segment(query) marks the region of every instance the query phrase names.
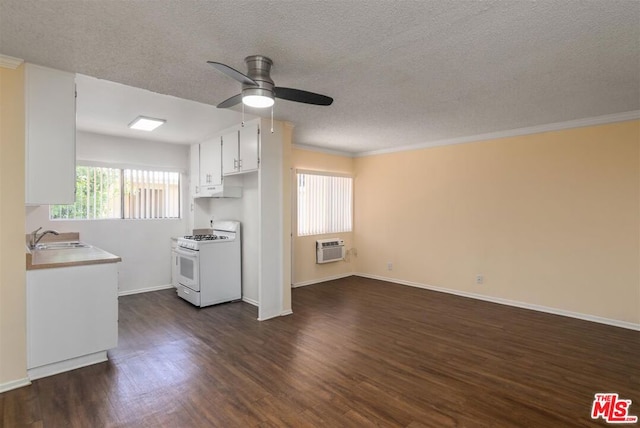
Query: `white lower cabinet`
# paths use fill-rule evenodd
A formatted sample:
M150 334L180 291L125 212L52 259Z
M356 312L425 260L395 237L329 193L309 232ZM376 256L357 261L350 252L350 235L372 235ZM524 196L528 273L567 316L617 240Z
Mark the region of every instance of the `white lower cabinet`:
M28 350L27 365L29 377L35 379L99 362L107 359L106 350L117 347L118 335L118 270L117 263L98 264L47 269L27 270L27 332Z
M172 240L171 243L171 284L176 288L178 288L177 270L178 268L178 255L176 251L177 245L177 240Z

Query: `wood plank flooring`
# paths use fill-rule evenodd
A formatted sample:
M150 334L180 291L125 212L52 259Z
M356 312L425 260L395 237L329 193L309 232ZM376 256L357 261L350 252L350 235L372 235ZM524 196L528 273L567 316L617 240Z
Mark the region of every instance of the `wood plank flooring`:
M12 427L342 427L382 426L395 427L545 427L606 426L606 422L589 418L594 392L616 392L633 402L629 413L640 416L640 332L525 310L357 277L293 289L293 315L264 322L256 321L257 309L243 302L198 309L177 298L172 290L120 297L120 341L107 362L34 381L31 386L0 394L0 427Z

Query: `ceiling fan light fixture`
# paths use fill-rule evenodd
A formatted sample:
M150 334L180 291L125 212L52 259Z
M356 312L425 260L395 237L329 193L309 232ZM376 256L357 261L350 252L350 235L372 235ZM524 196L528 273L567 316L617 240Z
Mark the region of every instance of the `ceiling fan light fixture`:
M266 108L270 107L274 105L274 98L272 92L261 88L250 88L243 90L242 96L242 102L247 106L257 108Z
M242 92L229 98L218 104L216 108L230 108L242 102L243 107L265 108L272 107L276 98L313 105L328 106L334 102L332 97L298 89L283 87L277 87L270 76L270 71L273 64L272 60L262 55L253 55L245 58L245 62L247 69L247 75L225 64L213 61L206 61L215 69L242 84Z

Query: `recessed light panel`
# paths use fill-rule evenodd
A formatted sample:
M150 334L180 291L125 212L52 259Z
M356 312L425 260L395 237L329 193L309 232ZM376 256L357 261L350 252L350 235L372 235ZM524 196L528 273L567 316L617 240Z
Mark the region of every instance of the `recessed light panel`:
M132 129L147 131L152 131L166 122L166 120L147 117L142 116L138 116L135 120L130 123L129 126Z

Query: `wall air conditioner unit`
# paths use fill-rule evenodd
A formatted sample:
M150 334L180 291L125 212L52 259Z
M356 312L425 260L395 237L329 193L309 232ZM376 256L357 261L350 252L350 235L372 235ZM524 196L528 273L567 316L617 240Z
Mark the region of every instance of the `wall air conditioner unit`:
M319 264L344 260L345 254L344 239L332 238L330 239L316 240L316 246L317 252L316 263Z

